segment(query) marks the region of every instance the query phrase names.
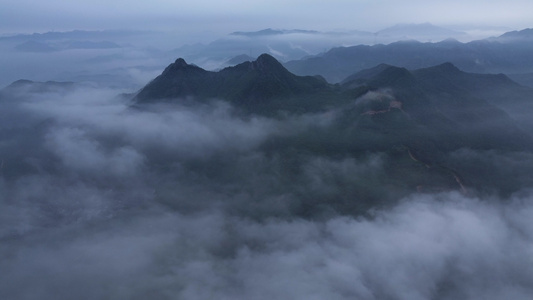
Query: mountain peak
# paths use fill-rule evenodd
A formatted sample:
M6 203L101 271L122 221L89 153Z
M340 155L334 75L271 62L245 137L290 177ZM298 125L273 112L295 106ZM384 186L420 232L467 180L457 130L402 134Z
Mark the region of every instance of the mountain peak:
M188 66L188 65L184 59L182 58L178 58L174 63L175 65L180 67L184 67Z
M11 83L8 87L13 86L11 87L22 86L32 84L35 82L30 80L24 79L20 79Z
M283 31L279 30L275 30L271 28L266 28L268 29L265 29L253 32L245 32L239 31L231 33L231 35L245 36L250 37L265 36L272 35L276 35L283 34Z
M265 53L266 54L262 54L253 62L252 63L252 68L261 71L277 71L281 70L286 71L286 70L274 57L270 55Z
M505 33L498 38L502 39L531 39L533 36L533 29L529 28L518 31L513 31Z
M365 69L354 74L349 76L342 81L341 80L341 84L346 84L348 83L352 85L355 83L357 84L363 82L372 78L378 75L385 70L393 66L386 64L382 63L372 68L366 69Z
M162 74L176 73L174 72L177 72L187 70L205 71L205 70L197 66L192 64L188 64L183 58L177 58L175 62L166 67Z
M194 65L187 64L184 60L179 59L167 67L164 72L149 83L135 96L135 100L138 104L159 101L172 101L189 97L193 97L199 101L209 101L209 99L224 99L247 111L266 114L281 110L294 112L299 111L310 111L322 109L329 102L340 97L331 88L327 83L322 80L308 76L303 77L294 75L286 69L273 57L267 54L262 54L254 62L245 62L233 67L228 67L216 72L206 71ZM315 101L311 103L309 99L316 99ZM322 95L318 100L317 95Z
M277 62L277 60L272 56L266 53L264 53L259 56L258 55L257 61L262 61Z
M445 62L445 63L432 67L438 70L451 73L454 73L463 72L453 64L450 62Z
M431 67L418 69L413 71L416 74L418 74L424 77L429 77L434 78L435 76L439 76L456 77L464 73L463 71L462 71L453 64L449 62L447 62L442 64Z
M363 84L376 87L392 87L412 81L413 77L410 71L405 68L384 64L380 64L375 67L360 71L348 77L341 82L341 85L345 88L354 88Z

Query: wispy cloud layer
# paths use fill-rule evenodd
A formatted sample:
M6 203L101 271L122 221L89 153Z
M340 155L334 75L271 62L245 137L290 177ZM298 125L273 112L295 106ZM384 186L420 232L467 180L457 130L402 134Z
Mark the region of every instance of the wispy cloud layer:
M377 184L391 158L386 153L373 153L357 157L334 157L302 152L297 148L282 149L285 141L330 125L323 114L296 116L275 119L240 116L227 104L156 106L148 110L132 109L112 91L83 88L63 93L46 93L13 102L7 97L0 104L0 113L19 116L1 129L2 177L0 184L0 289L4 298L35 299L112 298L117 299L385 299L530 299L533 294L532 248L533 244L532 199L528 181L518 181L514 195L501 199L496 195L474 197L451 191L429 194L413 193L364 213L356 213L358 203L366 197L385 197L389 187ZM453 153L450 159L458 162L482 160L484 165L499 164L497 168L526 172L533 163L529 155L517 153L478 152L464 149Z

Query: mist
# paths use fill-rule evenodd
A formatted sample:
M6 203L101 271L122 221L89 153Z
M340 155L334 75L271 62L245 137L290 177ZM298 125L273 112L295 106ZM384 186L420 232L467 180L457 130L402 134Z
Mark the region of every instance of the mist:
M106 88L120 88L132 91L140 89L163 70L169 62L179 57L209 70L218 70L247 60L251 60L263 53L269 53L282 62L286 62L323 53L334 47L345 46L387 44L403 40L418 40L422 42L435 42L452 38L464 42L501 34L510 29L506 28L486 29L480 28L472 34L473 28L440 27L428 23L390 24L370 29L362 27L316 28L312 26L295 27L292 23L283 28L277 21L262 27L258 26L219 27L202 30L200 26L148 27L138 28L134 26L117 28L112 26L106 28L76 27L68 29L37 29L24 33L7 33L0 37L0 63L5 71L0 74L0 87L20 79L39 81L67 81L82 82ZM248 31L242 29L255 28Z
M128 97L117 96L125 89L81 84L35 92L31 84L1 93L0 193L0 293L4 299L147 299L280 299L531 299L533 282L531 263L533 236L531 178L533 159L529 153L458 149L448 157L452 165L474 164L496 171L494 179L508 178L509 184L494 185L504 191L477 190L486 180L468 182L470 191L464 194L458 189L424 192L397 186L389 179L390 166L396 159L386 152L352 154L303 146L335 128L339 111L272 117L242 114L223 99L200 103L180 98L171 104L132 106ZM369 102L370 93L354 103Z

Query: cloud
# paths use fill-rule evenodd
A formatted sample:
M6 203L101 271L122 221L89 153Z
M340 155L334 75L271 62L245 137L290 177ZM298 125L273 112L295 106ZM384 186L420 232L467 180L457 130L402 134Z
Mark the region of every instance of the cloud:
M265 222L257 222L244 218L234 218L215 213L187 216L174 212L154 211L93 225L56 232L50 231L41 236L28 239L22 244L14 242L1 246L3 274L10 274L2 283L2 289L9 295L25 300L39 294L41 299L79 297L111 297L117 299L156 297L163 299L185 298L190 299L267 299L278 298L305 299L387 299L453 299L462 298L477 299L530 299L533 276L530 266L533 226L528 216L532 211L529 198L517 199L508 207L494 202L466 198L454 193L437 195L413 196L391 210L378 211L373 218L337 217L324 221L271 219ZM17 256L7 256L13 248L17 249Z
M55 155L59 157L63 164L67 167L79 172L96 172L105 174L110 173L116 176L128 176L136 173L139 168L141 168L143 161L143 156L131 147L127 146L109 150L104 149L98 142L89 138L86 133L79 129L75 128L62 128L48 133L46 137L48 146Z
M213 151L225 147L237 150L241 148L246 149L261 141L268 135L277 130L275 122L263 118L253 117L247 120L234 118L232 109L229 105L222 102L204 106L169 105L153 106L148 110L137 110L127 107L128 103L110 96L115 91L83 90L58 98L51 97L30 102L26 106L30 111L44 118L49 117L53 118L63 126L72 127L82 127L99 136L107 135L116 137L137 147L143 147L149 145L169 148L183 155L201 155L205 152ZM70 136L82 134L70 131Z
M133 109L113 91L83 87L69 92L32 95L0 108L7 115L16 110L15 122L4 122L0 132L4 138L0 148L2 158L10 158L0 168L0 289L5 299L61 299L84 298L141 299L429 299L530 299L533 294L532 248L533 240L533 210L528 173L532 162L529 153L461 150L450 153L448 164L474 171L478 165L500 172L487 179L509 178L509 194L502 196L490 191L466 196L457 192L425 193L400 189L391 178L391 165L402 177L403 166L421 167L405 154L365 153L323 149L322 134L331 140L337 112L272 119L255 116L241 116L228 104L221 101L203 105L176 104ZM513 173L525 177L512 180ZM479 178L480 186L488 177Z

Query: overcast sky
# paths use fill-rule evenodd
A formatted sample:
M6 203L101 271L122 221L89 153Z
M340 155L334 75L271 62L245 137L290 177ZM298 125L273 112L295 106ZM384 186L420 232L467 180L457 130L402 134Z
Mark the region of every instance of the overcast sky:
M269 27L273 28L329 30L340 29L354 29L374 31L399 23L416 23L429 22L442 26L499 26L511 29L520 29L533 26L533 1L527 0L449 0L445 1L427 0L335 0L331 1L315 0L255 0L251 1L235 0L220 1L206 0L187 1L167 0L140 1L122 0L74 0L70 1L60 0L37 1L33 0L0 0L0 33L63 31L78 29L90 30L117 29L145 29L193 31L211 31L223 33L239 30L257 30Z

